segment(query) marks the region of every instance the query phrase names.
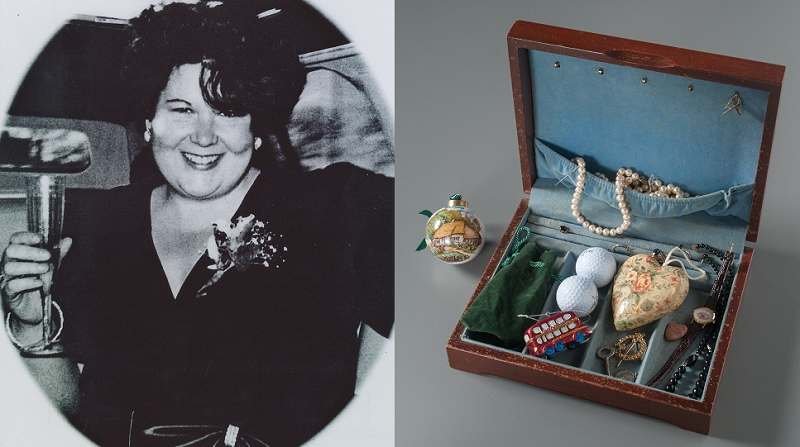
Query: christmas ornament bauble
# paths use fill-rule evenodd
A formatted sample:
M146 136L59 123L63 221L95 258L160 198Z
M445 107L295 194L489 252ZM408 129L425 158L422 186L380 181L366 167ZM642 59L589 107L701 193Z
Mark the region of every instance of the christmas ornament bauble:
M594 283L597 288L601 288L611 283L617 270L616 263L612 253L600 247L592 247L583 251L579 256L576 262L576 275L588 278Z
M446 207L440 209L431 215L425 227L425 240L428 247L437 259L450 264L460 264L472 260L482 250L484 243L484 231L482 221L468 209L468 202L462 200L460 195L452 195Z
M559 307L562 311L572 311L582 316L590 314L595 308L598 302L598 292L597 288L591 280L582 276L575 275L564 279L559 286L556 293L556 300Z

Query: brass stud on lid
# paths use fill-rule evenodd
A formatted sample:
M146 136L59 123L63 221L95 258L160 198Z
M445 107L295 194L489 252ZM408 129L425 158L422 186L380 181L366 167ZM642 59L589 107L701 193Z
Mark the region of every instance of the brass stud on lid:
M555 61L554 66L556 68L560 68L560 63L559 61Z
M598 74L603 75L604 73L604 72L603 68L598 68L598 71L597 69Z
M693 89L693 85L689 85L687 89L688 89L689 92L692 92L694 88Z
M643 77L641 82L644 84L646 84L648 81L647 77Z

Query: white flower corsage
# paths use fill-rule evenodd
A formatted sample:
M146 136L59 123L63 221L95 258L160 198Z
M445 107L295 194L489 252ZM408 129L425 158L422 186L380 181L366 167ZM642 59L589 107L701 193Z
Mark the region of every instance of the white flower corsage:
M207 255L215 262L207 268L217 271L212 277L197 293L198 298L207 294L207 289L217 282L225 272L233 268L241 272L245 271L254 265L279 268L285 261L282 254L288 250L281 242L282 236L266 230L265 223L258 220L252 215L236 218L235 222L212 222L213 232L207 243Z

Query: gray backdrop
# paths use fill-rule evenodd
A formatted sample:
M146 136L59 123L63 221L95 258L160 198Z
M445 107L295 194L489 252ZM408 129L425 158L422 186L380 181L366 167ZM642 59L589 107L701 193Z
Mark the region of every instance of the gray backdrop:
M665 446L688 445L798 445L800 434L799 356L797 319L800 314L797 223L800 219L797 182L800 105L800 2L624 0L605 1L477 0L445 1L403 0L396 2L396 309L396 445L403 446L566 445ZM465 373L448 367L445 344L522 195L505 35L515 20L520 19L784 65L786 70L757 249L721 385L710 436L706 437L674 427L668 423L499 378ZM461 193L486 226L488 243L477 259L460 266L445 265L426 252L413 252L423 235L426 218L416 213L423 209L437 210L453 193Z

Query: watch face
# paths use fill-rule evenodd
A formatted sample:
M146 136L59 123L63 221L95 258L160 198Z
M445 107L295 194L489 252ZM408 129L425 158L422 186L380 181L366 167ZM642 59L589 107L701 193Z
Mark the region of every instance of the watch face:
M710 309L705 307L701 307L693 310L693 320L698 323L703 325L708 324L714 322L715 318L715 313Z

